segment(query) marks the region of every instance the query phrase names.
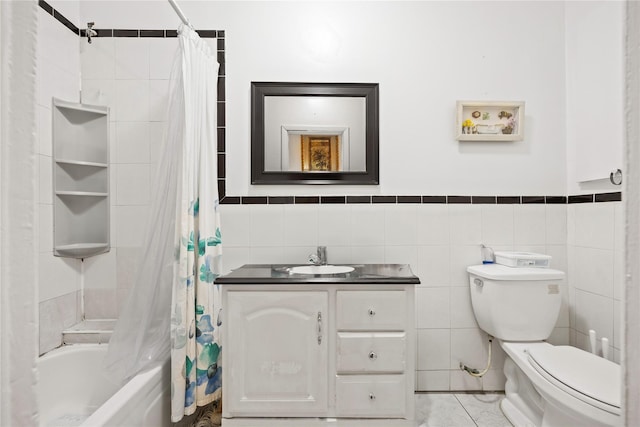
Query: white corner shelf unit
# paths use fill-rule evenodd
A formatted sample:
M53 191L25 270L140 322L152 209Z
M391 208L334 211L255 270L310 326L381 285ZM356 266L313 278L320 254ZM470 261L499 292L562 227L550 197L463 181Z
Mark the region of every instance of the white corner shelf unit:
M54 210L54 256L83 258L110 251L109 150L109 107L75 103L53 98L52 118L53 130L53 188Z

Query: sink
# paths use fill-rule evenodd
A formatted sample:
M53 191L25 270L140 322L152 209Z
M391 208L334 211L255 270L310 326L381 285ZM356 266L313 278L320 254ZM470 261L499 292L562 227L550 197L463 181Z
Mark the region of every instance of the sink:
M317 265L309 265L307 266L299 266L290 268L289 271L292 274L324 275L348 273L353 271L355 267L347 266L323 265L315 266Z

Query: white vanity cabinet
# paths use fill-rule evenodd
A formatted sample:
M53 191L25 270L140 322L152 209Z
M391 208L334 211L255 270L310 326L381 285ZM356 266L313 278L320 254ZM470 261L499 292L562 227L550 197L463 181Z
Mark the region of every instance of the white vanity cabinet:
M367 426L413 426L414 412L415 348L414 284L342 284L338 283L274 284L223 284L223 426L319 426L340 421L340 425L362 425L364 418Z

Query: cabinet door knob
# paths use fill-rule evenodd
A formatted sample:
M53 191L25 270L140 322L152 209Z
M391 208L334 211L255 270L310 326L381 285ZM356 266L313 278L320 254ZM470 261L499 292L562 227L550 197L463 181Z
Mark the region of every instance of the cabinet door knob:
M375 352L371 351L368 356L370 360L374 360L377 359L377 354Z
M369 316L375 316L376 313L374 309L373 308L369 308L368 311Z
M376 398L376 396L372 393L369 394L369 399L371 400L375 400Z

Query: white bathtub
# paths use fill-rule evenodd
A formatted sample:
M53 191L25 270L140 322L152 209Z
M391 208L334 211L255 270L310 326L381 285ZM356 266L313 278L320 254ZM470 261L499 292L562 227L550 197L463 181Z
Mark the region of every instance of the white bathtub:
M73 344L56 349L39 358L38 363L39 378L38 389L38 398L40 426L52 427L87 426L110 426L119 427L152 426L156 427L171 426L170 417L170 397L169 364L158 365L136 376L121 388L111 380L104 371L102 363L107 351L107 344Z

